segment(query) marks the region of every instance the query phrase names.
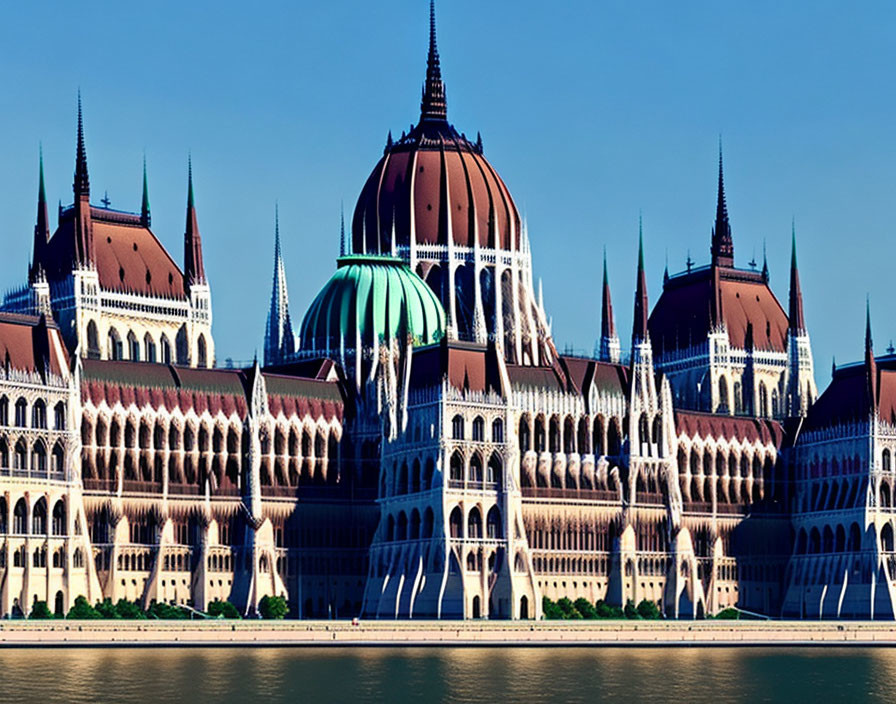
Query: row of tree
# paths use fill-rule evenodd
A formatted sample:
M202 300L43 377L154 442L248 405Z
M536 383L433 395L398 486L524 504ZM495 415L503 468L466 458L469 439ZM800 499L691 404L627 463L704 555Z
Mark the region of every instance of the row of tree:
M565 597L555 602L544 596L543 601L543 613L545 619L569 620L586 619L615 619L654 620L664 618L656 603L645 599L636 605L633 600L628 599L624 607L612 606L600 600L593 604L585 598L578 598L574 602ZM729 607L718 613L714 618L735 620L740 618L740 611Z
M84 596L78 596L69 612L64 618L92 620L99 619L155 619L170 620L189 619L198 612L183 607L154 601L146 611L137 603L123 599L113 602L108 597L92 606ZM282 596L265 596L259 603L259 615L265 619L283 619L288 613L288 601ZM242 614L230 601L216 601L208 605L205 615L211 618L240 619ZM52 612L45 601L35 601L28 619L51 619L63 617Z

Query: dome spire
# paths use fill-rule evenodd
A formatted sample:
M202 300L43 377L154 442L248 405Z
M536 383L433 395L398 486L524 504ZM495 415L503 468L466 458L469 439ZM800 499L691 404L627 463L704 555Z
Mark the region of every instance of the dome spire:
M426 77L421 104L421 121L445 121L447 117L447 108L444 84L442 80L439 55L437 46L435 8L434 0L430 0L430 30Z
M649 313L643 249L643 230L641 217L639 215L639 240L638 263L634 312L633 336L633 346L648 341L648 317Z
M151 219L150 204L148 190L148 181L147 176L146 157L144 153L143 162L143 180L142 193L141 216L141 222L145 228L151 226Z
M184 275L186 286L206 283L204 268L201 239L199 231L194 199L191 156L188 156L188 190L186 220L184 240Z
M50 237L48 210L46 199L42 150L41 144L39 154L39 177L38 202L36 222L34 230L32 264L30 271L30 281L35 280L42 265L43 253L44 248Z
M792 222L792 246L789 299L789 322L792 334L805 334L806 329L804 317L802 296L797 261L796 243L795 232L795 218Z

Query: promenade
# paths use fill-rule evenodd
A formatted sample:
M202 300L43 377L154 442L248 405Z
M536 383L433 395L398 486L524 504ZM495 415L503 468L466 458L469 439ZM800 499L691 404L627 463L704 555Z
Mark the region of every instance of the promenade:
M274 646L480 646L612 646L841 646L896 645L896 622L712 621L633 621L451 622L363 621L357 625L344 621L66 621L0 621L0 647L49 647Z

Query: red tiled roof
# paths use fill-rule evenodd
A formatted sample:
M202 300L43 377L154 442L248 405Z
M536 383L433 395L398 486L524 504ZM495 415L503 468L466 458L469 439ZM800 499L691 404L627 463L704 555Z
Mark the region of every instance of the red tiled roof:
M66 349L57 326L52 320L48 322L40 317L5 313L0 313L0 366L19 371L42 373L46 368L51 373L58 376L68 369L69 361Z
M183 273L151 230L141 224L139 216L91 207L93 240L96 264L101 287L107 291L131 292L165 298L184 298ZM75 259L73 210L64 211L59 226L47 245L42 258L42 264L50 280L59 280L71 271Z
M753 347L761 350L786 351L788 320L783 308L759 273L725 268L718 269L718 283L714 278L712 269L708 267L669 279L651 314L648 325L652 345L657 354L690 347L705 342L718 312L719 320L725 323L732 346L744 349L751 334Z
M784 433L781 423L771 420L688 411L675 411L676 433L692 437L699 435L703 438L710 438L756 442L771 443L779 449L782 445Z
M838 368L834 373L832 381L811 407L806 420L806 429L816 429L854 422L865 422L870 418L871 409L867 378L866 365L859 363ZM889 356L877 358L877 405L880 418L884 421L896 424L896 357Z

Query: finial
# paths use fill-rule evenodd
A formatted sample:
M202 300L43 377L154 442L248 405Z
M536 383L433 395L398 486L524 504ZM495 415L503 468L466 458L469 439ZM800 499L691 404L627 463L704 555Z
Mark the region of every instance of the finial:
M194 207L194 196L192 174L192 163L191 152L188 152L188 208Z
M831 372L832 378L835 376L837 369L835 356L832 356L832 365Z
M348 254L345 228L344 207L344 201L340 201L340 256L345 256Z
M281 252L280 240L279 227L279 204L278 200L275 200L275 256L279 259Z
M475 145L477 153L482 154L483 152L483 144L481 136L481 132L477 131L477 136Z
M719 135L719 166L716 220L712 232L712 243L711 250L713 266L732 267L734 263L733 256L733 245L724 186L722 139Z
M668 249L666 249L665 252L664 280L664 287L668 282L670 277L669 273L668 256Z
M101 202L105 209L109 209L110 205L111 205L111 201L108 196L108 191L104 191L104 197L102 198L100 202Z
M763 279L767 282L769 278L769 272L767 258L766 240L763 238L763 262L762 273Z
M142 193L141 216L141 222L145 227L149 227L151 223L150 201L149 200L147 171L146 156L144 152L143 159L143 184Z
M447 109L445 97L445 90L441 75L440 62L437 45L436 31L435 8L434 0L430 0L430 30L426 77L421 104L421 121L445 121L447 116Z

